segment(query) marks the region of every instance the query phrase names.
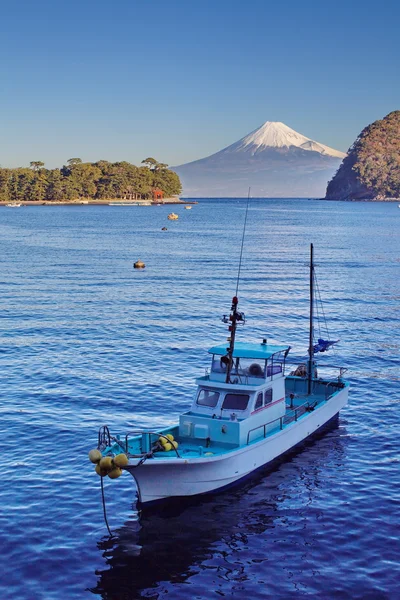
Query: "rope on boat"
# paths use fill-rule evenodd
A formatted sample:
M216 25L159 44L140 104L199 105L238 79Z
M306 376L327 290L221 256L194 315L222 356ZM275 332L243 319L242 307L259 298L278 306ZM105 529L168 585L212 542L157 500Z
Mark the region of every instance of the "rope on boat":
M316 302L315 302L317 313L319 332L320 337L322 337L320 323L322 319L320 318L319 313L319 306L320 308L325 327L328 338L330 340L330 335L327 321L325 313L322 299L315 270L314 269L315 292L315 296ZM332 346L333 350L335 354L335 348L336 347Z
M152 453L148 453L142 457L135 466L134 464L133 467L134 468L136 468L142 465L146 460L152 456Z
M106 509L105 499L104 492L104 488L103 477L100 478L101 482L101 488L102 498L103 512L105 523L110 537L112 537L112 533L109 526L107 518Z
M128 446L125 447L117 437L111 436L111 440L117 444L123 451L124 453L128 454Z

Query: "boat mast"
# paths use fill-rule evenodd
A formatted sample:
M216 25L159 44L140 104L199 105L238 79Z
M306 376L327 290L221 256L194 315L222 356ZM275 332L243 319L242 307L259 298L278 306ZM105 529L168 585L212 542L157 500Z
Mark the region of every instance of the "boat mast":
M227 349L227 354L221 359L226 365L226 383L230 383L230 376L233 365L233 356L237 324L238 320L244 323L245 315L237 310L238 302L238 292L242 259L245 234L247 221L251 189L249 186L247 201L245 217L242 236L240 257L238 271L235 296L232 299L231 313L229 317L229 330L230 334L228 338L229 346Z
M308 381L307 390L308 395L311 395L313 374L314 362L313 335L313 310L314 288L314 275L313 252L313 245L311 242L310 247L310 280L309 284L310 292L310 296L309 337L309 356L307 372L307 377Z
M233 355L237 325L237 321L243 319L242 314L237 311L238 301L237 295L232 298L232 302L231 313L229 319L230 323L229 328L230 335L228 339L229 343L229 347L227 349L226 362L226 378L225 382L230 384L230 376L233 364Z

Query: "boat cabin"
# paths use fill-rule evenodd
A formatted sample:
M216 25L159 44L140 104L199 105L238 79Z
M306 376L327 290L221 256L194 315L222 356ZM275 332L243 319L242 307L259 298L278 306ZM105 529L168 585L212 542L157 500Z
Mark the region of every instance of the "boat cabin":
M195 381L198 387L190 411L180 416L179 437L184 438L192 438L205 442L208 447L213 442L234 446L247 443L251 436L251 430L255 430L274 421L285 414L285 388L284 365L290 347L273 345L235 343L229 383L226 383L227 364L225 358L227 354L226 345L216 346L208 350L212 356L210 372Z

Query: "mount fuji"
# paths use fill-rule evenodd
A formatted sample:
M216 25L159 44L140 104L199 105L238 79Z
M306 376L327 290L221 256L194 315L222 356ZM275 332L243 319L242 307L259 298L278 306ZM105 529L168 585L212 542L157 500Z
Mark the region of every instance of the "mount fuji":
M310 139L292 129L283 123L267 121L260 127L233 144L207 157L172 168L180 176L183 187L183 194L188 197L245 197L250 186L252 197L324 197L327 183L335 173L346 154Z

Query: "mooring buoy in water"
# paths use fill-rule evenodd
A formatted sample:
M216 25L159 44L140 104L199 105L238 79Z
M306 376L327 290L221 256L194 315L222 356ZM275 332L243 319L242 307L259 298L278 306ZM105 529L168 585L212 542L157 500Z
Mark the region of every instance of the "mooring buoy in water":
M162 230L163 231L167 231L167 227L162 227L161 231Z
M133 266L136 269L141 269L145 268L145 263L140 260L139 260L135 262Z

